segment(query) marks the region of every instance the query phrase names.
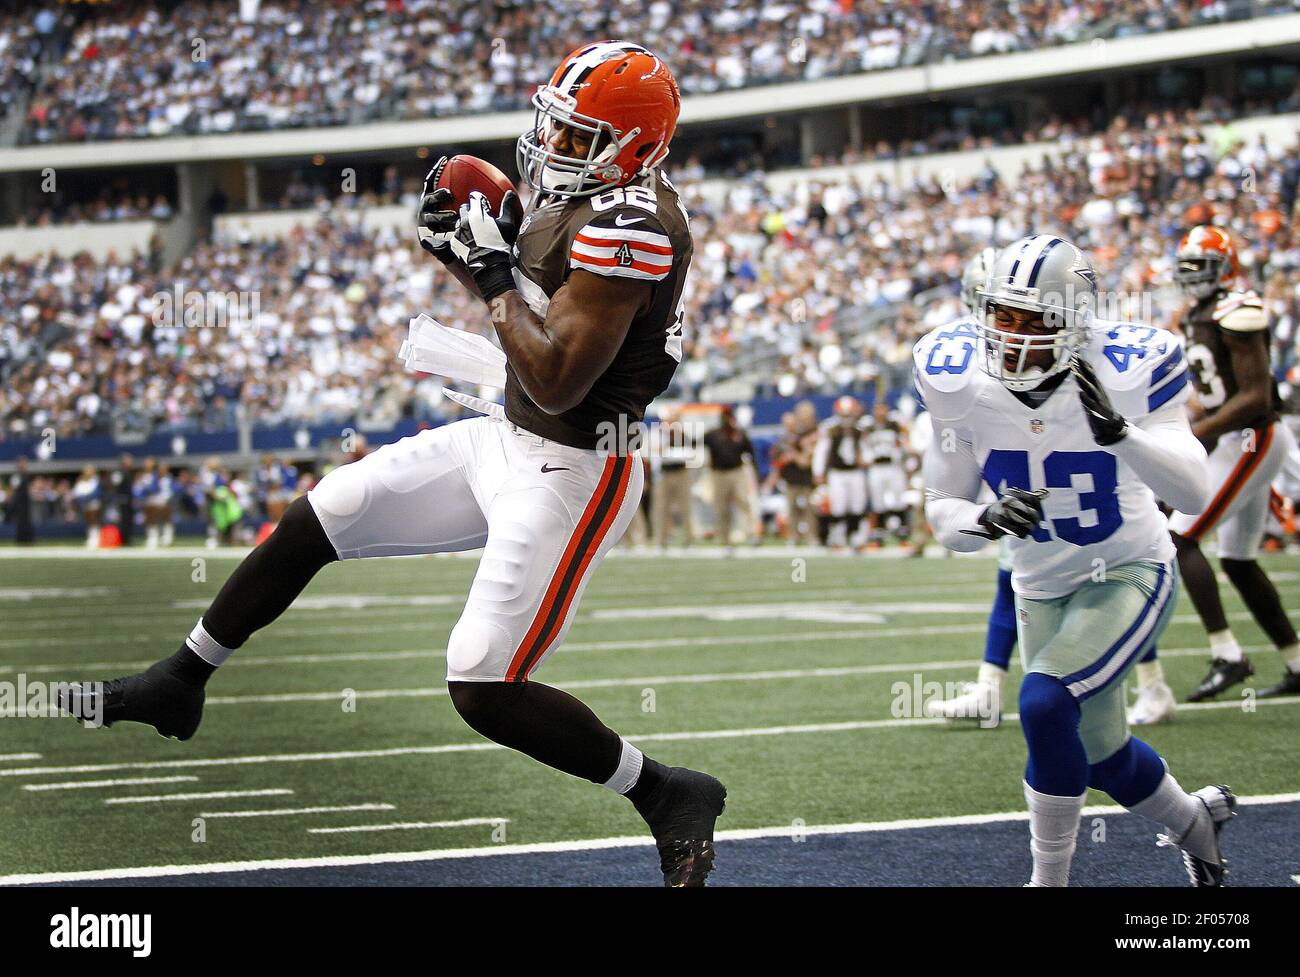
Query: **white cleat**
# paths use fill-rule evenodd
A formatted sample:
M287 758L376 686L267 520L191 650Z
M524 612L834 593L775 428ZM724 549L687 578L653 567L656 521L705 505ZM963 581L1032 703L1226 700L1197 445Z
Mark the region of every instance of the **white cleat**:
M964 683L961 693L950 699L942 700L932 699L925 704L924 711L927 718L941 718L954 721L963 720L976 720L982 728L994 728L999 725L1002 717L1001 690L997 685L986 682Z
M1135 726L1149 726L1172 721L1176 710L1176 700L1171 688L1163 681L1156 684L1139 688L1135 702L1127 711L1128 724Z

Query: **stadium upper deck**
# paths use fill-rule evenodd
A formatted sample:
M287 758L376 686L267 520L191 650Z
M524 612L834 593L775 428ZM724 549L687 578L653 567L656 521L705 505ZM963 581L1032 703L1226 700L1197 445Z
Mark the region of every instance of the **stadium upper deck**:
M1246 19L1293 9L1284 0L1101 0L1081 5L1067 0L887 3L844 0L766 0L760 3L654 0L648 6L581 0L485 5L475 0L369 0L363 4L279 1L189 0L178 3L129 0L91 8L18 12L0 23L6 89L30 94L20 141L38 144L359 124L379 120L423 119L510 111L526 107L532 89L566 52L589 38L629 35L670 59L686 96L768 84L813 80Z

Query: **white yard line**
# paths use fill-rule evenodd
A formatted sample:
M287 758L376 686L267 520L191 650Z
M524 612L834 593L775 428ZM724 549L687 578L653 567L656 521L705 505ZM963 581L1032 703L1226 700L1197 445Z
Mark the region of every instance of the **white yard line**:
M37 760L42 758L42 754L36 753L16 753L12 754L0 754L0 762L27 761Z
M294 794L292 789L275 789L242 790L199 792L164 795L136 796L105 799L103 804L110 805L178 802L183 801L248 797L281 796Z
M55 884L108 879L135 879L292 869L331 868L368 865L395 864L526 854L564 853L651 846L652 840L642 835L554 842L494 845L468 848L333 856L321 856L181 865L144 866L63 872L0 875L0 885ZM1025 821L1029 815L1023 811L805 826L787 824L760 828L717 831L715 839L722 842L819 835L841 835ZM1244 806L1300 803L1300 792L1242 797L1238 801ZM1099 805L1085 808L1083 814L1089 816L1129 813L1119 806Z
M694 545L690 547L671 547L667 549L617 547L606 557L621 560L708 559L743 560L767 559L788 560L793 557L869 561L911 558L910 554L897 547L865 555L852 552L832 553L820 547L806 546L785 547L780 545L727 548L710 545ZM198 557L227 560L243 559L252 549L247 547L226 547L211 549L205 547L183 546L151 550L140 548L87 549L82 546L55 546L26 547L0 546L0 560L50 559L127 560L190 559ZM481 549L456 553L444 553L425 556L415 555L389 559L478 560L481 556ZM976 553L951 554L952 559L995 559L996 546ZM925 559L934 560L948 557L932 546Z
M146 761L0 769L0 777L109 772L124 770L184 769L281 763L322 762L407 756L422 756L498 750L506 748L492 742L475 742L379 749ZM947 724L945 719L880 719L829 723L786 725L714 730L652 733L627 736L632 742L653 742L693 740L736 739L770 736L847 732L867 730L932 727ZM1230 701L1179 705L1179 712L1215 710L1243 710L1243 701ZM1253 708L1300 705L1300 696L1283 698L1254 700ZM1010 713L1003 716L1005 722L1018 721L1018 714Z
M439 829L475 826L496 825L508 823L510 819L475 817L457 820L422 822L403 822L384 824L345 826L339 827L309 828L307 833L316 834L358 833L403 830Z
M763 645L772 644L809 644L829 641L870 640L901 637L949 636L984 633L988 627L982 622L973 624L825 630L807 629L797 632L709 635L600 641L567 641L560 647L566 654L608 651ZM223 667L250 667L432 658L446 657L445 649L430 649L270 655L234 655ZM30 666L0 665L0 674L41 674L115 669L123 671L150 667L156 659L117 661L44 663ZM1161 656L1200 655L1209 656L1208 646L1161 650ZM1273 650L1271 646L1254 645L1243 647L1249 653ZM1196 619L1192 614L1174 617L1173 623L1193 623Z
M669 638L628 639L590 642L574 641L565 642L560 648L566 652L613 651L635 649L693 648L703 645L725 646L785 643L811 643L832 640L854 640L919 636L942 636L966 634L983 634L988 627L982 622L977 624L859 629L840 631L821 631L810 629L790 633L698 635ZM34 674L41 672L95 668L146 668L157 659L129 662L43 664L27 669L17 666L1 666L0 674L23 672ZM331 655L300 655L296 656L265 656L261 658L231 657L230 664L317 663L316 659L327 661L337 656ZM431 657L445 657L445 648L423 650L414 649L397 653L406 657L413 652ZM382 630L427 630L427 624L416 627L383 628ZM362 632L373 635L377 629L369 627ZM365 654L390 654L383 652L358 653L358 657ZM131 637L130 641L138 643L138 638Z
M934 636L964 634L983 634L988 628L982 619L977 623L953 625L862 629L839 632L822 632L811 626L828 623L823 621L810 621L808 629L791 636L755 634L703 635L666 639L634 639L606 642L566 642L561 649L569 651L614 650L625 648L685 647L706 644L763 644L779 640L813 642L828 639L878 638L912 636ZM290 637L314 637L331 638L352 634L373 636L376 632L429 631L431 622L424 620L348 628L323 625L318 628L277 628L263 640L270 641ZM66 647L84 641L99 645L142 642L138 634L88 638L0 638L0 648ZM1171 619L1172 624L1193 624L1200 622L1195 614L1181 614ZM1253 621L1248 611L1228 613L1230 621ZM0 673L7 674L24 670L18 666L0 666ZM430 649L428 655L445 656L445 650ZM721 627L734 626L735 622L719 621L714 623ZM39 665L30 670L50 670L53 666ZM1300 619L1300 610L1294 610L1288 616ZM84 664L76 663L66 667L85 668ZM863 605L863 610L870 611L870 605ZM648 623L661 623L652 619Z
M724 601L727 608L765 607L775 602L798 607L807 604L845 604L857 611L873 612L874 601L885 605L879 614L905 616L929 613L924 609L888 603L880 598L922 595L936 591L944 596L942 613L955 615L985 613L990 605L991 580L973 579L964 581L875 587L870 584L821 588L805 584L707 589L714 609ZM464 591L453 595L435 594L436 603L402 606L347 607L354 595L338 594L338 606L315 606L317 602L330 599L327 595L311 597L310 607L289 606L274 633L283 636L305 636L337 632L328 622L316 627L293 626L312 620L329 620L321 615L342 614L369 622L416 616L419 620L384 623L382 628L399 630L428 627L432 622L453 621L461 615L467 596ZM173 633L211 603L205 598L190 608L179 609L174 605L160 606L155 602L116 601L108 605L77 606L93 612L88 619L51 619L52 608L45 608L32 614L5 613L10 625L47 632L65 629L71 632L97 629L109 622L134 623L132 639ZM643 603L630 607L618 600L589 596L582 603L578 621L593 621L617 619L647 620L664 616L690 618L689 608L673 608L689 591L683 587L668 591L641 594ZM0 640L0 648L31 643L17 637ZM368 633L377 629L372 625L343 630L336 633ZM1282 595L1300 594L1300 587L1282 585L1277 588ZM67 642L77 635L37 639L49 642ZM1249 613L1233 612L1242 620L1251 618ZM71 602L64 600L58 606L63 609ZM423 601L427 595L412 595ZM961 606L977 600L976 606Z
M372 811L391 811L396 809L395 805L386 803L365 803L350 805L271 809L260 810L201 812L196 817L211 819L219 819L310 815L329 813Z
M126 778L89 781L74 781L40 784L23 784L22 789L26 791L37 792L61 790L92 789L111 787L188 782L198 782L199 777L191 775L177 775L179 776Z
M980 663L975 659L962 659L855 666L833 666L803 669L762 670L758 671L672 674L619 678L561 681L552 684L566 690L592 690L596 689L706 684L729 682L755 682L839 678L843 677L940 671L974 668ZM343 691L336 689L317 692L285 693L255 693L226 696L210 696L205 705L276 704L339 701L343 698ZM356 699L425 698L441 698L449 695L445 686L392 689L351 690ZM1204 649L1172 649L1161 653L1163 657L1188 657L1205 654Z

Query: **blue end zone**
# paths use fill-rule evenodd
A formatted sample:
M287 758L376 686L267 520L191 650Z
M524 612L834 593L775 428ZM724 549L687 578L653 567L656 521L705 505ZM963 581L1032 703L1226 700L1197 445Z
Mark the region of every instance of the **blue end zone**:
M718 867L710 883L725 886L1021 886L1030 876L1027 823L1017 821L836 835L814 835L799 843L785 837L719 842ZM576 852L504 855L407 863L287 869L77 883L102 886L486 886L653 886L659 884L656 855L648 846ZM1070 882L1080 886L1188 886L1178 851L1156 846L1157 825L1131 814L1105 815L1105 842L1092 841L1095 817L1085 817ZM1230 869L1230 886L1293 886L1297 808L1293 803L1243 806L1223 834Z

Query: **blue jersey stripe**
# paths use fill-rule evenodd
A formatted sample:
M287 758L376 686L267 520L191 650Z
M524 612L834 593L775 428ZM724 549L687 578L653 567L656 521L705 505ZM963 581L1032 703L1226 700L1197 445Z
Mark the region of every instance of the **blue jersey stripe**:
M1148 412L1153 411L1167 402L1188 384L1190 370L1184 369L1165 385L1159 389L1149 394L1147 404Z
M1182 364L1184 360L1183 350L1181 346L1175 346L1175 351L1154 369L1152 373L1150 386L1156 386L1176 367Z

